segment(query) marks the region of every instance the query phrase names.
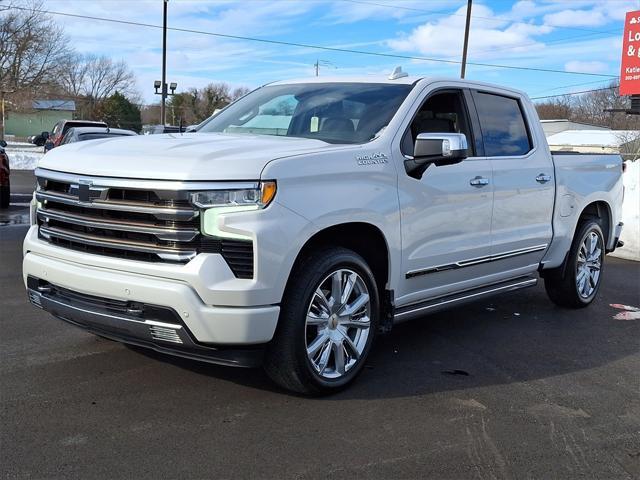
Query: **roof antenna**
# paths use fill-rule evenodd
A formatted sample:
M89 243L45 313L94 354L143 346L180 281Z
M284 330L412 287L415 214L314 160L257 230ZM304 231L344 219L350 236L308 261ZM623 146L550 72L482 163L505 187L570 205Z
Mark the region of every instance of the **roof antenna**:
M388 79L390 80L394 80L405 77L408 77L408 73L403 71L401 66L397 66L389 76Z

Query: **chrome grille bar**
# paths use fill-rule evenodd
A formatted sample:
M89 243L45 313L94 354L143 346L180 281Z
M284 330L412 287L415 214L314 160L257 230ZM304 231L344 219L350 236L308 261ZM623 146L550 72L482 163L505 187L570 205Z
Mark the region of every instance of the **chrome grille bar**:
M171 261L182 262L187 261L195 257L197 253L196 249L188 250L181 250L148 245L141 243L131 242L114 239L107 240L103 237L80 233L71 232L54 227L48 228L40 226L40 235L46 239L57 238L69 241L82 243L93 246L147 253L155 254L162 259Z
M85 203L81 202L74 196L57 193L53 194L41 191L36 191L36 200L43 202L48 201L67 205L80 207L114 211L139 213L153 215L160 219L184 221L196 218L199 214L198 210L183 208L159 207L113 201L95 201L91 203Z
M98 217L73 214L56 210L43 208L37 211L38 218L46 222L53 220L63 223L83 226L84 227L95 228L119 231L134 232L153 235L160 240L183 242L189 242L195 239L199 232L196 228L183 229L169 228L146 225L135 222L106 221L102 218Z

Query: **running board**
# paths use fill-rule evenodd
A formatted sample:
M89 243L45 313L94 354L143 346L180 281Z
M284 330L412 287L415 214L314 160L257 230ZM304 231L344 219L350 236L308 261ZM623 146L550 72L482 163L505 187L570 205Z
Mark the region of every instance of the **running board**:
M432 299L425 301L397 308L394 317L394 323L398 323L451 307L481 299L489 296L535 286L539 282L537 278L526 276L494 284Z

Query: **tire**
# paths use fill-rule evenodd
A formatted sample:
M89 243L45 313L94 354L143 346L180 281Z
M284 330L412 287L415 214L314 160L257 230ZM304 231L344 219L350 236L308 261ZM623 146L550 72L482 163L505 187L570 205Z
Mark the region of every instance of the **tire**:
M603 272L605 252L605 242L599 218L585 218L578 226L571 248L563 265L556 269L550 270L544 277L546 291L550 299L557 305L568 308L583 308L592 303L596 296L600 287ZM597 242L593 250L591 246L592 241Z
M337 392L351 383L362 370L372 346L379 322L380 310L379 295L373 273L363 258L354 252L340 247L319 249L302 260L293 272L284 295L277 330L266 351L264 366L266 372L273 381L285 389L302 394L315 396ZM341 300L339 307L333 300L332 288L340 281ZM362 304L367 294L369 303Z
M10 204L10 184L6 184L8 185L0 186L0 208L8 208Z

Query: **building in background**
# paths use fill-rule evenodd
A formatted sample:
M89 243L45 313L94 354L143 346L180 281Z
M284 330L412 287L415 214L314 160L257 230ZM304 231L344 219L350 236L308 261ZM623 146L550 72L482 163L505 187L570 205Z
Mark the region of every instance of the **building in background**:
M569 130L610 130L609 128L582 122L577 122L566 119L552 119L548 120L541 120L542 125L545 136L549 137L551 135Z
M586 153L619 153L623 156L624 160L637 160L640 156L640 131L626 130L611 130L601 129L599 130L568 130L548 136L547 141L552 151L564 151Z
M73 119L73 115L76 110L75 102L71 100L36 100L32 102L32 109L24 111L8 111L5 113L6 135L18 138L25 138L31 135L38 134L43 131L50 131L54 124L60 120L67 119Z

